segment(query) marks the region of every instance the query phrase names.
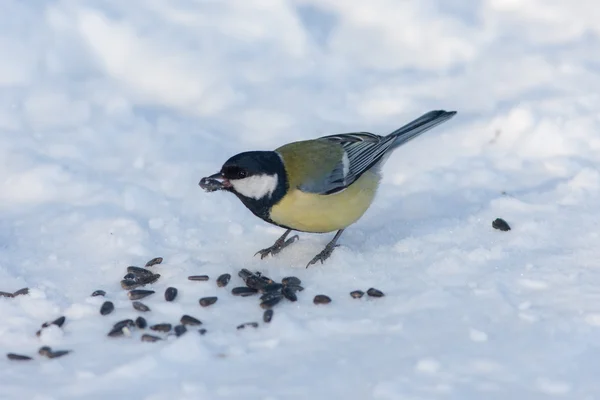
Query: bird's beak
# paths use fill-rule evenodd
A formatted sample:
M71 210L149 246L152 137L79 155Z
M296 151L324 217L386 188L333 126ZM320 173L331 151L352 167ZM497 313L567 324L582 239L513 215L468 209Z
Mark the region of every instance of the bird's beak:
M223 176L220 171L214 174L207 177L202 178L199 183L200 187L209 192L220 190L226 190L232 186L230 182L225 178Z

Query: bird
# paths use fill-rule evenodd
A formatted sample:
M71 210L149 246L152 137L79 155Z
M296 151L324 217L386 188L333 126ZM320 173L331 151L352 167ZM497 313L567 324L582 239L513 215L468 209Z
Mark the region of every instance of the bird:
M223 163L219 172L200 179L199 186L207 192L224 191L233 193L256 217L286 230L274 244L255 253L263 259L269 255L274 256L299 239L298 235L289 236L292 231L308 233L327 233L336 232L332 240L306 264L306 268L318 262L324 263L338 245L338 241L343 232L362 217L373 202L382 177L382 167L394 150L456 115L457 111L432 110L384 136L366 132L341 133L288 143L273 150L259 150L242 152L231 157Z

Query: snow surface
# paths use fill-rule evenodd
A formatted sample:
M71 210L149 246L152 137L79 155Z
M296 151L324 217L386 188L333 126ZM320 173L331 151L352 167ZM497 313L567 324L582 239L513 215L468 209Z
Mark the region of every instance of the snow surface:
M600 399L600 251L599 247L600 205L600 9L594 0L365 1L361 0L233 0L229 1L1 0L0 27L0 291L30 287L30 295L0 299L0 351L31 355L35 360L21 363L0 358L0 399L492 399ZM342 236L340 246L326 264L303 268L333 235L307 235L276 257L262 260L252 254L272 243L282 232L256 219L232 194L202 192L198 180L216 171L231 154L251 149L272 149L289 141L342 132L363 131L385 134L431 109L458 110L457 117L398 150L389 160L377 200L365 216ZM202 320L206 336L195 331L158 343L141 343L138 331L130 339L105 336L114 321L137 316L119 283L128 265L142 265L152 257L164 257L154 296L146 299L149 323L176 322L184 312ZM228 290L240 284L239 269L259 270L277 280L292 274L301 278L305 287L297 302L277 305L272 323L263 324L257 298L234 298ZM349 291L373 287L386 292L381 299L351 299ZM42 359L36 352L43 345L74 351L59 359ZM118 309L109 316L98 314L103 298L89 295L102 288ZM36 336L41 324L65 314L64 330L53 327ZM169 285L180 289L175 303L165 303L162 292ZM215 278L226 271L234 276L228 288L217 288ZM493 229L490 223L499 216L513 227L508 233ZM218 295L215 306L200 308L199 297ZM315 294L328 294L332 304L312 305ZM260 321L259 329L235 330L238 323ZM188 282L192 274L209 274L209 282Z

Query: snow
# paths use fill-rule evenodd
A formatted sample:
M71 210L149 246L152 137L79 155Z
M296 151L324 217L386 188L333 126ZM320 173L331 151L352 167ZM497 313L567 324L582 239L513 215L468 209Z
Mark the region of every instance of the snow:
M3 0L0 23L0 291L12 292L28 286L30 294L0 300L0 352L30 355L33 361L0 360L0 399L334 399L592 399L600 397L597 373L600 367L600 233L600 148L599 9L595 1L520 0L442 1L233 0L226 2L85 0L25 1ZM262 260L253 253L270 245L283 232L256 219L232 194L203 192L197 184L233 154L250 149L272 149L290 141L343 132L364 131L386 134L430 109L458 110L456 117L396 151L387 162L377 200L362 219L344 233L330 261L303 268L333 235L306 235L276 256ZM119 283L130 264L140 266L159 255L165 261L151 269L161 274L153 296L141 300L152 309L143 315L150 323L177 322L184 313L202 320L205 336L192 326L185 335L155 343L141 342L139 329L123 339L106 337L114 322L138 316ZM257 297L235 298L229 290L243 283L236 273L244 267L278 279L298 275L305 288L297 301L278 304L271 324L264 324ZM36 353L42 345L73 352L58 359L44 359ZM383 298L350 298L350 290L382 289ZM66 315L64 327L51 326L35 336L43 323ZM180 290L175 302L167 303L162 294L169 285ZM504 218L512 228L507 233L491 228L495 218ZM104 317L98 312L104 300L114 301L116 311ZM214 280L223 272L233 275L227 288L218 288ZM331 304L314 306L311 299L319 293L333 298ZM216 304L203 309L197 301L205 296L219 296ZM208 282L191 282L187 275L209 274ZM237 330L238 324L256 321L260 327ZM98 288L107 291L106 298L89 296Z

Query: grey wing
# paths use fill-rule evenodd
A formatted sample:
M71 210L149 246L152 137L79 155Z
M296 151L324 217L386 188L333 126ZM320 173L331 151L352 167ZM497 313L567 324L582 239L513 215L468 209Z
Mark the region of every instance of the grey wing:
M374 134L363 132L325 136L318 139L333 142L341 145L344 151L342 158L335 166L332 170L328 172L318 180L314 180L300 185L299 189L306 192L322 194L332 194L341 191L357 180L362 174L378 162L391 146L394 140L392 137L382 137Z

